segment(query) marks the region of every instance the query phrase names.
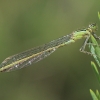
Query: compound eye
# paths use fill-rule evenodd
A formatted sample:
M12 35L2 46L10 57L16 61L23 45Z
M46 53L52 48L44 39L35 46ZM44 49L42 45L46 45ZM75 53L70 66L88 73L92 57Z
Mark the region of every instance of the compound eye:
M97 23L94 23L89 25L89 30L91 30L91 32L94 32L98 30L98 28L96 24Z
M96 26L96 24L94 23L92 24L90 25L92 26Z
M96 26L96 24L94 23L92 24L91 25L90 23L89 28L92 28Z

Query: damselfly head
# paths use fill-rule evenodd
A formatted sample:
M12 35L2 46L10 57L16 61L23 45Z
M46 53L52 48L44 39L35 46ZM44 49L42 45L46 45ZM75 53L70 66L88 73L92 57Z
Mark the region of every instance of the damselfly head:
M92 23L94 24L90 24L88 29L93 32L96 32L98 29L98 27L96 23Z

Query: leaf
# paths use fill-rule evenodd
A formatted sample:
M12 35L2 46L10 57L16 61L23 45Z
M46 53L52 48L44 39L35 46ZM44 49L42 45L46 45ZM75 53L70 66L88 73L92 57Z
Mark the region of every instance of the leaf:
M98 80L100 84L100 75L98 70L94 62L91 61L91 65L95 74L98 79Z
M98 11L98 17L100 21L100 13Z
M100 100L100 94L98 90L96 90L96 94L99 100Z
M99 47L98 43L95 38L91 35L91 42L93 42L89 44L89 47L92 54L99 67L100 67L100 45Z
M98 99L94 92L90 89L90 93L93 99L94 100L98 100Z

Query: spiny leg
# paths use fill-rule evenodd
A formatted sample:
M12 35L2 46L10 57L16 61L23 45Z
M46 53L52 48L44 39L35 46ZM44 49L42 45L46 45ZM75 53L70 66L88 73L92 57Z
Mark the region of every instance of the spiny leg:
M100 45L99 45L93 43L89 42L85 45L91 45L96 46L100 46Z
M88 54L92 56L94 55L98 57L96 54L92 54L92 53L85 50L86 45L89 45L100 46L100 45L98 45L88 42L90 37L91 36L88 36L85 41L83 45L80 49L80 53L81 52ZM98 37L98 39L99 39L99 38Z
M92 35L96 38L94 39L96 39L100 40L100 36L98 36L95 34Z
M81 52L88 54L93 55L91 52L85 51L85 48L87 44L91 44L93 43L88 43L88 41L90 37L91 36L88 36L85 41L83 45L80 49L80 53Z

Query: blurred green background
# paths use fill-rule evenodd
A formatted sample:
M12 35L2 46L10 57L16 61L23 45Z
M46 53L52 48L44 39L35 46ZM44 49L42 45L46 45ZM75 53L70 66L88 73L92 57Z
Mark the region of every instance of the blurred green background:
M89 23L96 22L100 26L98 18L97 13L100 9L100 0L16 0L1 0L0 3L0 63L7 57L42 44L47 43L51 41L64 35L69 34L75 30L87 27ZM100 88L97 80L92 70L90 63L91 60L94 60L92 56L81 53L79 49L82 45L85 39L77 41L75 44L68 45L58 50L45 59L37 63L23 69L15 71L8 73L0 73L0 100L92 100L89 91L90 88L95 91L95 90Z

